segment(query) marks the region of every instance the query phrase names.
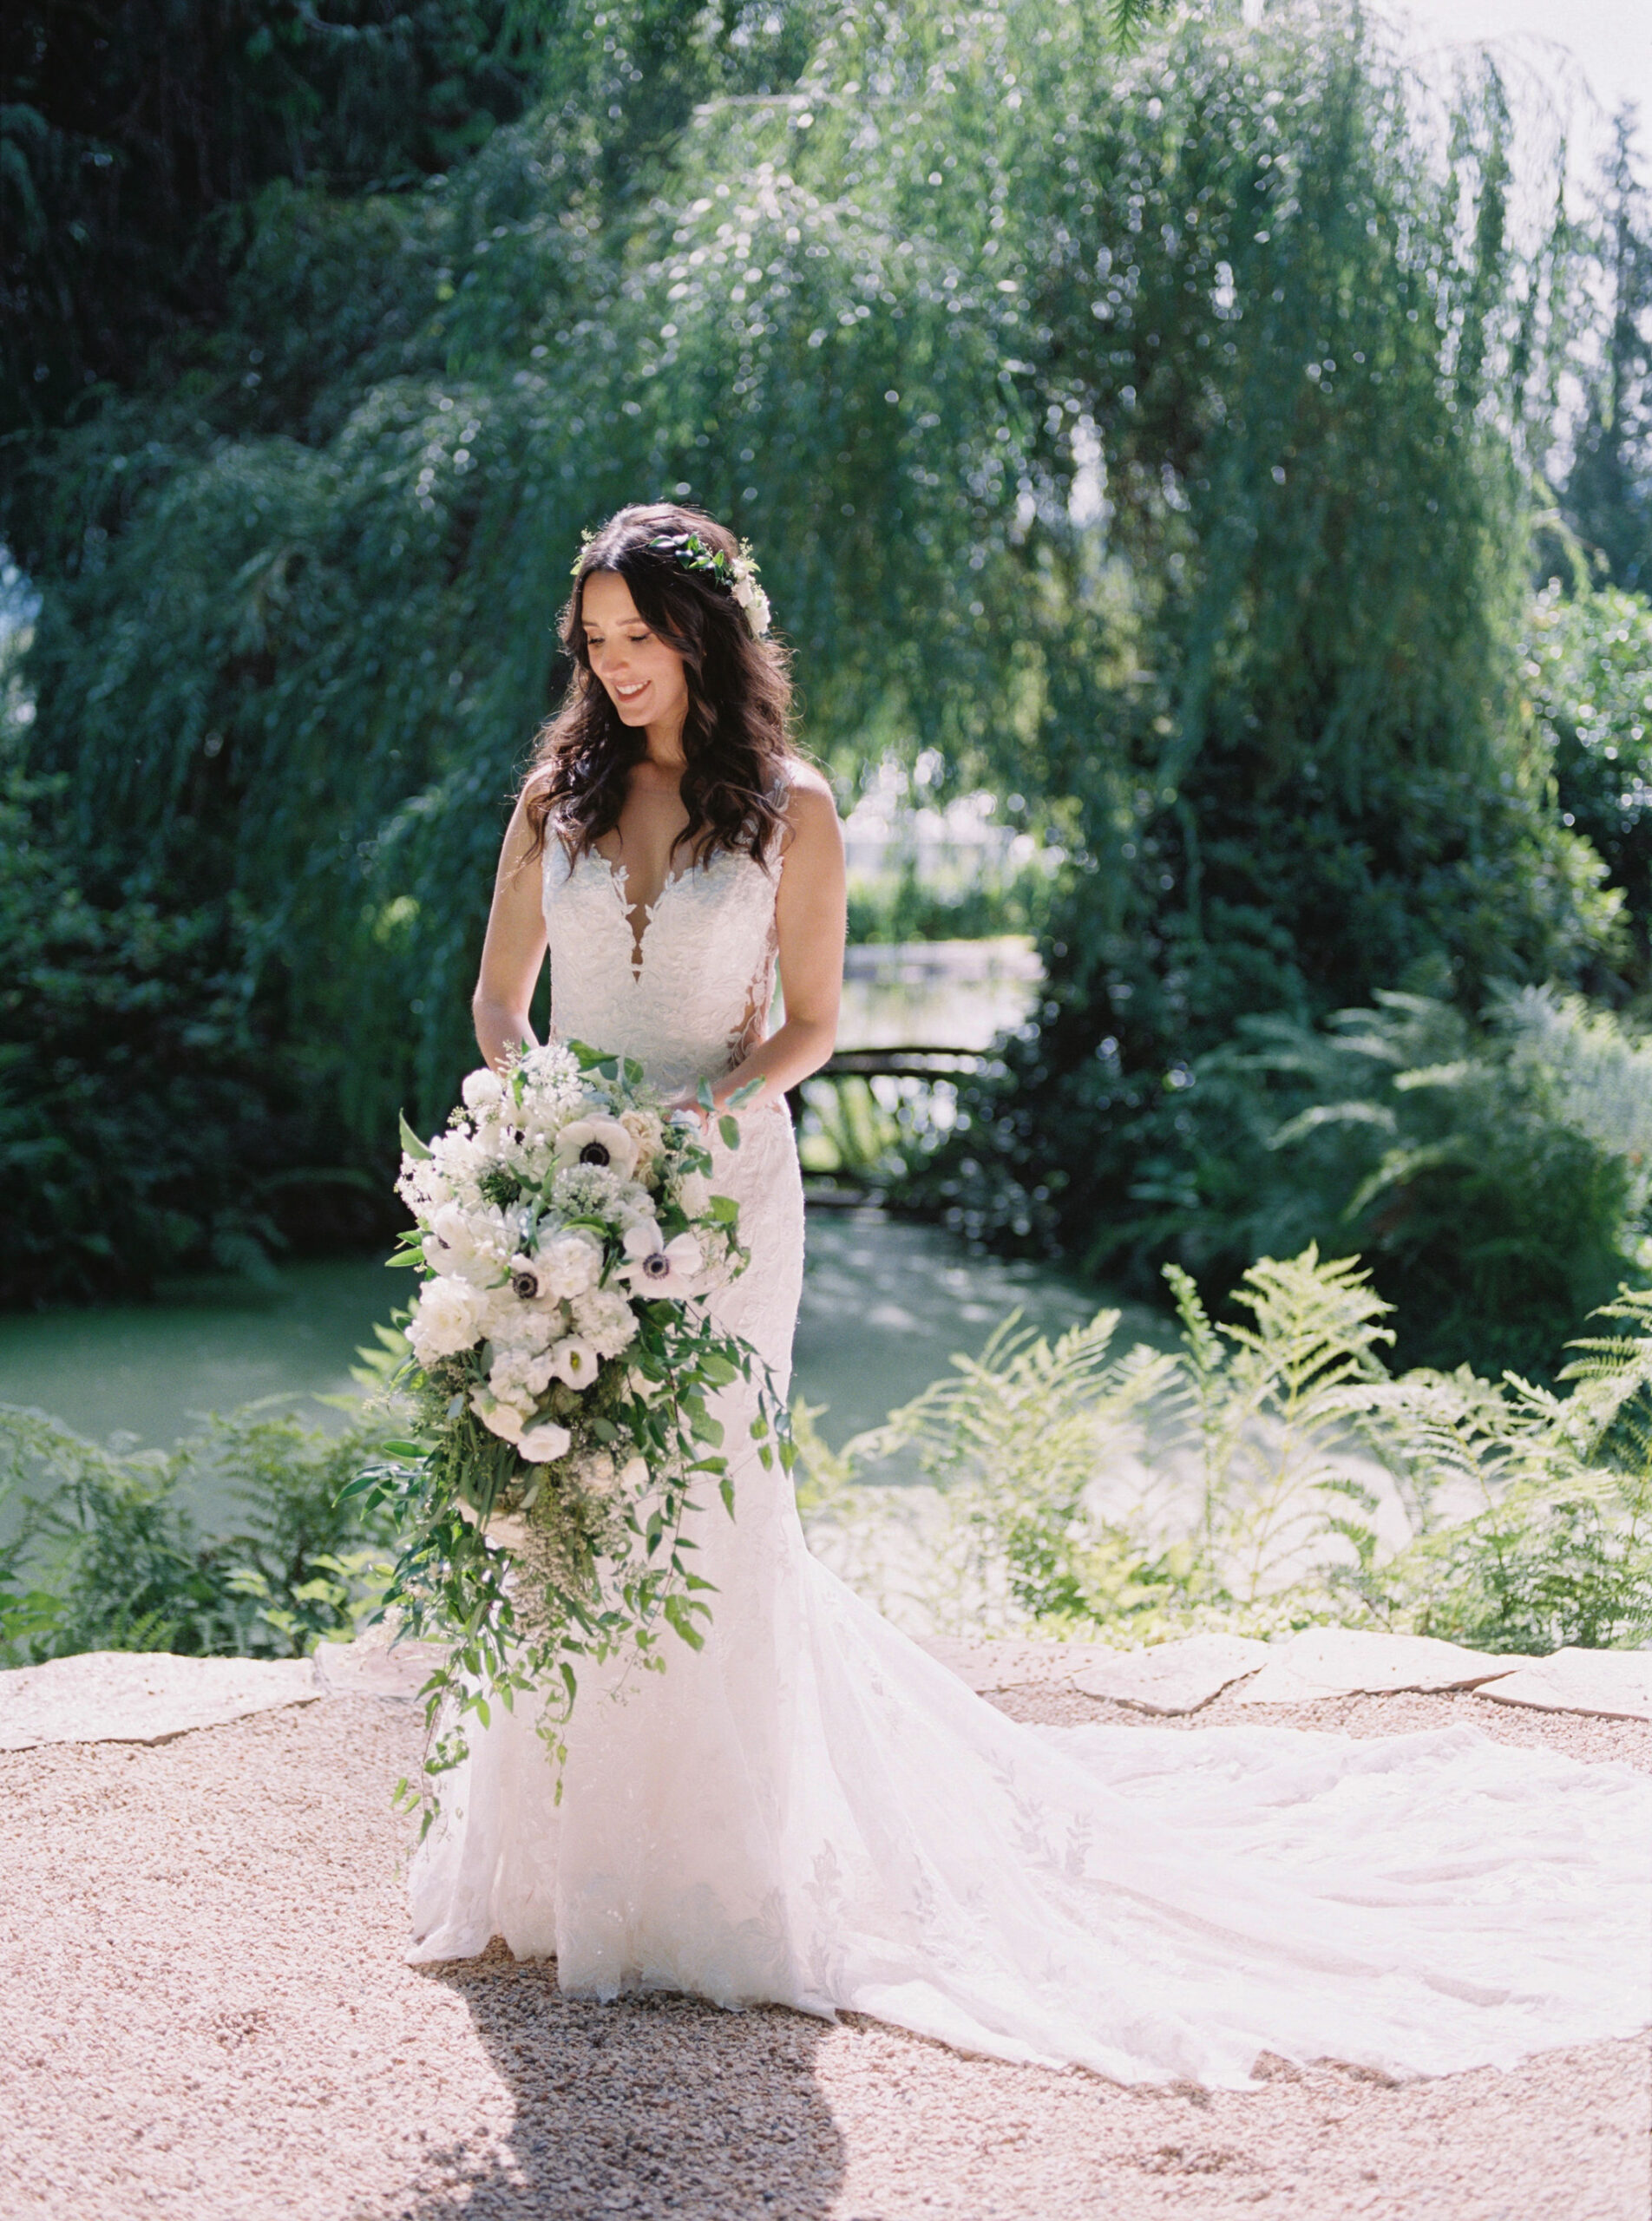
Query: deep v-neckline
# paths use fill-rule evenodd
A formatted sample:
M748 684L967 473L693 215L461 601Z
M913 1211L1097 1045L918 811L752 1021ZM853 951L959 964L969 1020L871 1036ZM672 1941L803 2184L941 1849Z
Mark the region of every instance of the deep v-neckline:
M640 980L644 966L646 940L657 915L670 892L700 867L692 863L676 874L667 874L653 902L633 904L627 896L631 868L611 859L593 847L586 852L602 868L620 907L620 914L631 937L630 975L633 982ZM633 921L633 909L641 909L644 922L639 933Z

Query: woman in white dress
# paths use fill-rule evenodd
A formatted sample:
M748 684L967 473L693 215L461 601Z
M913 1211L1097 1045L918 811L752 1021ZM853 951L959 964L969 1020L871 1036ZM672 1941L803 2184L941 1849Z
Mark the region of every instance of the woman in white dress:
M413 1868L414 1959L462 1959L500 1935L518 1956L554 1956L563 1988L606 1999L641 1986L828 2015L850 2008L973 2051L1144 2080L1243 2087L1260 2052L1413 2075L1514 2060L1543 2047L1634 2032L1652 2016L1652 1785L1631 1771L1500 1746L1468 1727L1373 1740L1280 1729L1031 1728L1008 1720L860 1601L808 1553L785 1477L748 1457L737 1471L735 1517L714 1504L693 1526L715 1612L704 1651L672 1645L663 1674L586 1674L567 1731L562 1792L522 1708L478 1732ZM844 940L842 848L829 787L788 750L785 660L760 632L767 611L730 534L705 517L668 504L621 510L585 548L564 624L576 672L507 831L475 1007L478 1040L490 1063L530 1036L528 1006L548 944L554 1032L639 1058L654 1084L691 1103L703 1078L721 1104L753 1079L736 1153L711 1137L719 1188L738 1196L751 1266L713 1304L786 1380L803 1261L802 1189L784 1094L831 1052ZM786 1019L765 1032L777 961Z

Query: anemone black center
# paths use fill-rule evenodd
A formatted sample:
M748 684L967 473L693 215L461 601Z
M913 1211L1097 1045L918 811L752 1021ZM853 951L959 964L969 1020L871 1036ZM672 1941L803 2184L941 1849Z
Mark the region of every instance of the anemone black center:
M611 1154L606 1145L600 1142L593 1140L584 1145L580 1153L579 1162L582 1163L606 1167L611 1163Z

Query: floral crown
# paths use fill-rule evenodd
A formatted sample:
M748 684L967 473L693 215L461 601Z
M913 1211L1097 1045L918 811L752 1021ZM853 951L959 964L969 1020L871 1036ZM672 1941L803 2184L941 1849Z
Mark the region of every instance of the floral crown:
M752 637L761 639L770 629L771 614L769 599L758 582L758 567L746 541L741 543L738 554L732 557L710 546L697 532L657 534L646 543L647 547L667 557L684 570L707 576L729 593L742 611ZM593 534L583 534L580 556L572 568L578 577Z

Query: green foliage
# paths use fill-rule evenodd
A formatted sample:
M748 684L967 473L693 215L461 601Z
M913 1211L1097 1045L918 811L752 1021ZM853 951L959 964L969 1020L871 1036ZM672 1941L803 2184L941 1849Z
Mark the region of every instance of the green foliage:
M36 1412L0 1405L0 1498L19 1522L16 1538L0 1556L0 1661L13 1666L91 1649L168 1650L189 1655L305 1656L319 1641L349 1635L377 1608L390 1574L386 1521L355 1503L341 1506L340 1492L383 1442L384 1423L364 1412L340 1432L324 1432L264 1404L207 1421L200 1432L165 1452L103 1449ZM242 1524L227 1537L204 1539L187 1500L204 1485L242 1506Z
M281 1071L301 1071L307 1161L373 1176L397 1105L433 1118L469 1058L466 1014L500 826L527 740L560 685L551 624L580 528L626 498L671 488L709 503L751 539L806 678L810 740L836 771L925 745L942 767L936 797L982 779L1026 796L1030 823L1062 810L1072 871L1047 925L1051 997L923 1192L973 1234L1086 1251L1128 1216L1151 1162L1181 1149L1179 1081L1247 1010L1309 1021L1396 980L1476 1006L1493 978L1580 978L1613 960L1616 913L1592 849L1554 815L1548 752L1511 685L1524 588L1528 423L1546 422L1579 273L1560 233L1523 262L1505 233L1508 125L1494 78L1473 87L1455 124L1450 179L1431 164L1397 71L1356 12L1303 13L1245 32L1225 10L1192 10L1121 60L1104 0L1019 0L1004 10L674 8L644 0L528 15L541 97L417 191L328 193L284 173L236 207L222 317L166 367L67 432L18 448L5 523L45 595L28 673L39 698L28 770L56 789L60 849L94 907L131 894L169 917L239 920Z
M1167 1254L1213 1288L1256 1256L1355 1242L1372 1262L1381 1293L1396 1307L1401 1356L1409 1363L1545 1370L1557 1347L1625 1275L1642 1271L1652 1152L1652 1052L1638 1033L1570 993L1529 988L1498 992L1478 1022L1436 998L1383 993L1373 1007L1336 1013L1320 1029L1275 1015L1239 1019L1233 1039L1183 1070L1154 1130L1144 1118L1138 1174L1121 1211L1094 1235L1087 1264L1140 1277Z
M1211 1628L1264 1634L1329 1620L1440 1635L1488 1650L1520 1651L1635 1643L1652 1628L1652 1295L1626 1294L1603 1314L1631 1331L1577 1343L1566 1395L1508 1376L1498 1386L1469 1372L1390 1374L1381 1359L1386 1309L1354 1260L1322 1261L1312 1248L1283 1263L1266 1258L1248 1271L1234 1300L1250 1315L1243 1324L1212 1323L1186 1275L1170 1268L1183 1325L1179 1352L1111 1353L1118 1314L1105 1313L1052 1346L1004 1325L978 1359L954 1359L954 1374L834 1456L803 1413L795 1418L810 1542L852 1580L915 1624L954 1632L1081 1635L1131 1643ZM868 1484L857 1474L908 1451L927 1488ZM1379 1539L1380 1484L1406 1533Z
M279 967L271 966L242 905L233 894L178 913L131 884L88 888L54 821L62 807L63 781L31 779L18 768L16 726L0 733L0 942L8 956L0 993L0 1190L5 1194L0 1301L30 1306L147 1291L167 1274L200 1267L259 1278L293 1233L315 1238L318 1202L336 1240L371 1240L389 1212L383 1193L359 1169L314 1165L315 1122L305 1111L303 1053L280 1045Z
M1652 606L1642 595L1609 587L1565 599L1552 581L1534 602L1524 647L1523 672L1539 736L1550 750L1564 822L1584 835L1604 862L1626 907L1626 947L1610 952L1625 982L1641 995L1652 985Z
M273 180L351 194L412 189L472 155L500 123L515 120L545 88L578 73L589 96L628 108L645 133L659 130L661 92L671 102L671 52L683 39L660 6L609 10L642 32L634 59L623 37L601 44L590 9L560 0L334 0L325 16L289 0L85 0L71 14L45 0L16 0L3 33L9 102L0 115L0 193L9 315L0 352L0 426L62 423L102 381L128 388L144 377L152 349L185 357L201 323L220 321L242 244L238 213Z
M922 940L990 939L1010 934L1040 935L1047 925L1055 894L1052 875L1037 861L997 874L983 873L954 889L928 883L913 856L883 879L851 883L849 893L849 939L851 944L895 944Z
M1637 174L1635 113L1625 109L1616 118L1616 141L1594 212L1601 308L1597 343L1578 364L1585 396L1562 501L1566 523L1584 543L1591 569L1597 567L1620 586L1645 592L1652 583L1652 199Z

